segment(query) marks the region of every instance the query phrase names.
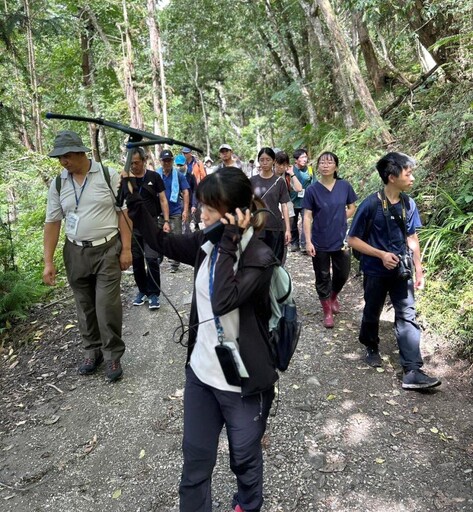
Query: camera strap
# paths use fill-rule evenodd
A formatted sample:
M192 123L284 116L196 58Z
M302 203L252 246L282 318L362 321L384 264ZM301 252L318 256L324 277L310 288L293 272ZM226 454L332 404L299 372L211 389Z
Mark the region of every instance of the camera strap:
M385 216L390 243L392 240L390 225L390 216L392 216L399 227L404 236L405 243L408 248L407 239L407 219L406 208L402 196L400 197L401 207L401 212L402 218L400 217L395 208L390 202L388 198L386 197L384 189L380 189L380 194L383 210Z

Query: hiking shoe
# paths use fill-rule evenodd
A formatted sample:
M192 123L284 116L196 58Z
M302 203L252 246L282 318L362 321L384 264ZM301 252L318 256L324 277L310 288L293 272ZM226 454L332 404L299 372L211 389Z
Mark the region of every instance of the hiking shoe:
M84 375L89 375L94 373L103 361L103 354L100 352L98 356L95 358L86 358L81 365L78 370L79 374Z
M367 347L365 357L364 359L367 364L372 367L381 367L382 365L382 360L379 353L379 350L376 348Z
M149 308L150 310L154 309L158 309L160 308L160 304L159 297L155 294L151 294L148 298Z
M146 294L139 292L133 301L133 305L136 306L140 306L144 304L146 302L147 298Z
M109 381L109 382L113 382L117 380L122 376L123 372L120 361L118 360L112 360L107 362L106 376Z
M419 369L411 370L405 373L403 377L402 384L402 389L426 389L435 387L440 385L441 381L437 378L428 376L426 373Z

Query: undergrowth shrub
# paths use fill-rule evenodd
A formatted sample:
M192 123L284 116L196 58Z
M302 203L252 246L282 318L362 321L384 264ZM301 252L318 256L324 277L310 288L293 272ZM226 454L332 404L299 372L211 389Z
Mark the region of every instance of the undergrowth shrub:
M8 271L0 275L0 333L14 321L19 319L23 319L27 317L28 310L34 302L38 301L47 291L45 287L38 283L38 281L31 279L26 276L14 271Z

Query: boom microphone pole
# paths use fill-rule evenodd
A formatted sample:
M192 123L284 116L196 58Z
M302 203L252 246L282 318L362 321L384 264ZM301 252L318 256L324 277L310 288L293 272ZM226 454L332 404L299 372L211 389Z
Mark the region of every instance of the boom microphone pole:
M193 150L203 155L203 150L187 143L172 138L159 136L153 133L136 129L126 125L108 121L102 118L93 118L63 114L47 113L46 116L47 119L59 119L77 121L92 123L112 128L121 131L130 135L130 142L136 143L146 138L157 142L154 143L160 143L172 145L180 145L184 147L188 147Z

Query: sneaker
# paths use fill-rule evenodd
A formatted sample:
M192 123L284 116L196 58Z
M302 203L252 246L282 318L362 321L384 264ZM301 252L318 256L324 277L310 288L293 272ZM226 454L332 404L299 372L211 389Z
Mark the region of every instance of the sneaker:
M107 362L106 376L109 381L109 382L113 382L117 380L122 376L123 372L120 361L118 360L112 360Z
M365 357L364 359L367 364L372 367L381 367L382 365L382 360L379 353L379 350L376 348L367 347Z
M441 385L441 381L434 377L430 377L426 373L419 369L411 370L405 373L403 377L402 384L402 389L426 389L435 387Z
M299 247L300 246L295 245L291 245L290 248L290 252L296 252L300 250Z
M150 294L148 298L149 307L150 311L152 309L158 309L160 308L160 304L159 297L155 294Z
M133 305L136 306L140 306L144 304L146 302L147 298L146 294L139 292L133 301Z
M98 356L95 358L86 358L81 365L78 370L79 374L84 375L89 375L94 373L103 361L103 354L100 352Z
M234 507L234 512L244 512L244 511L241 507L240 505L236 505L235 509Z

